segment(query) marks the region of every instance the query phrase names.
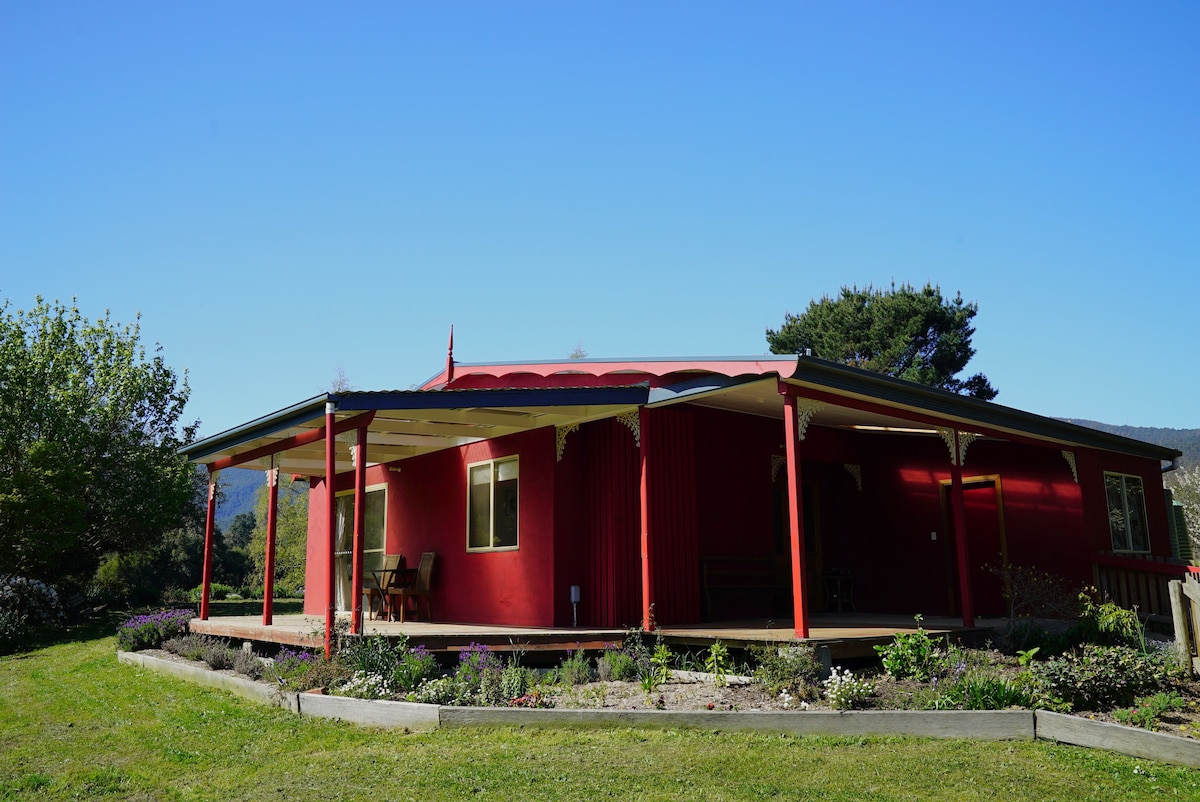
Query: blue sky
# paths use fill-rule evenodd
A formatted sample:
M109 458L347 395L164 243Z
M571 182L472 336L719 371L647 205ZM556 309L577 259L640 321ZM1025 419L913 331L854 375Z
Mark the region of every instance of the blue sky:
M972 371L984 371L1009 407L1120 424L1200 428L1195 312L1200 288L1200 5L1192 2L918 3L486 2L22 3L0 0L0 297L26 309L37 295L77 301L86 316L141 317L142 335L190 378L189 417L208 435L324 391L340 369L358 389L407 389L441 369L451 323L459 361L563 358L579 344L593 357L758 354L766 351L764 329L844 285L932 282L979 304Z

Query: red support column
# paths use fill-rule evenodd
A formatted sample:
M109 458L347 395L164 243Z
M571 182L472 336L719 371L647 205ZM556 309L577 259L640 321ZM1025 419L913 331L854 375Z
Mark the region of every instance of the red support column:
M352 585L353 609L350 632L354 634L361 634L363 626L363 611L362 607L363 587L363 564L366 472L366 446L367 430L365 426L357 430L356 442L354 446L355 484L352 565Z
M651 529L649 491L650 455L648 419L649 411L644 407L639 407L640 469L640 513L641 535L642 625L645 630L654 631L655 625L653 610L654 604L653 544Z
M264 582L263 625L270 626L273 622L273 607L274 577L276 557L277 513L278 497L278 482L279 472L275 465L274 455L271 459L271 468L266 471L266 475L268 486L267 527L266 536Z
M792 584L795 636L799 638L809 638L809 633L805 579L806 560L805 555L805 537L803 517L803 503L799 449L799 438L796 397L789 394L784 396L785 408L785 445L789 508L789 535L791 548Z
M951 476L951 501L955 532L961 608L964 627L974 627L973 595L970 581L969 560L962 476L962 463L965 450L960 445L960 432L954 428Z
M332 656L332 635L335 623L336 589L336 564L335 553L336 531L336 498L335 493L336 471L335 435L336 405L332 402L326 402L326 423L325 456L327 504L326 529L326 545L327 577L326 589L327 597L324 645L326 660Z
M214 538L217 478L218 474L210 469L209 473L207 507L205 530L201 596L199 616L200 620L207 620L209 616L209 603L212 573L212 562L214 546Z

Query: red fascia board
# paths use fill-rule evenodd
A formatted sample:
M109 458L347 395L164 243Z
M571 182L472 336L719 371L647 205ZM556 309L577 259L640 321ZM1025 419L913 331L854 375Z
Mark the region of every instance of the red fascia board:
M248 462L325 439L326 427L322 426L233 456L221 458L207 465L210 472L238 466ZM350 430L369 425L375 415L374 410L337 422L334 427L333 437Z

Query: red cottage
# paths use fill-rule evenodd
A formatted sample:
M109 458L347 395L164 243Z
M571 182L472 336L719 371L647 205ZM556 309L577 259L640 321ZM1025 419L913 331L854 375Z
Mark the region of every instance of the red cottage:
M274 486L280 473L305 476L311 484L305 612L312 615L352 614L352 630L362 631L363 588L388 555L437 554L429 603L435 621L532 627L674 625L742 619L785 620L799 638L808 636L810 615L822 609L960 616L967 627L979 616L1006 615L1001 582L993 570L1005 564L1035 566L1078 583L1099 583L1120 600L1151 613L1168 613L1164 581L1189 569L1173 555L1161 474L1177 465L1179 452L803 355L718 359L573 360L511 364L459 364L449 359L445 370L416 391L339 392L315 397L189 446L187 456L213 473L234 466L265 468ZM205 590L212 550L206 548Z

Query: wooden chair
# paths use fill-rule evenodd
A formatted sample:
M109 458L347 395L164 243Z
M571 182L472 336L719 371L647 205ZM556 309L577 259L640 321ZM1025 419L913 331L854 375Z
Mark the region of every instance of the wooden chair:
M401 554L385 556L383 565L381 570L371 572L371 576L364 578L364 593L367 597L371 620L376 618L378 614L386 611L387 595L387 589L392 583L398 571L404 568L406 558Z
M394 616L398 603L399 619L401 623L405 622L406 609L409 598L414 600L414 612L420 617L420 602L424 599L426 615L425 621L430 621L432 617L429 596L430 598L432 572L436 555L433 551L423 553L412 584L388 589L388 606Z

